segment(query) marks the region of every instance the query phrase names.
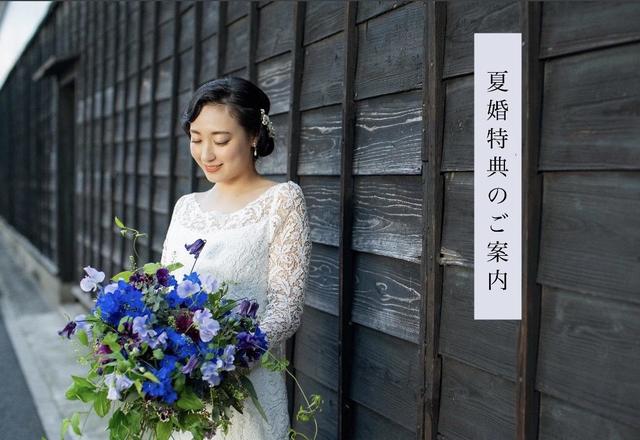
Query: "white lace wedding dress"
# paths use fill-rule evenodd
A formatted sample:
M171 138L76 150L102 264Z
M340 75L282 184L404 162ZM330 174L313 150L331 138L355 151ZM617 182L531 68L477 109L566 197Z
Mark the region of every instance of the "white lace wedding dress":
M207 240L193 270L201 274L211 273L220 283L224 280L240 283L229 287L227 298L254 298L259 304L257 314L261 327L266 333L273 353L280 358L285 357L285 341L294 334L299 326L303 309L305 285L307 279L311 247L308 216L304 196L299 185L291 180L269 187L262 195L239 210L229 213L217 211L204 211L192 193L181 196L176 202L164 243L161 263L181 262L184 266L173 273L179 282L185 273L189 273L195 259L184 247L200 238ZM221 430L212 438L235 440L286 440L289 427L288 404L285 383L285 372L278 373L265 369L258 364L249 375L268 420L264 420L250 399L246 400L242 415L232 408L232 425L227 436ZM173 432L173 439L193 439L190 432Z

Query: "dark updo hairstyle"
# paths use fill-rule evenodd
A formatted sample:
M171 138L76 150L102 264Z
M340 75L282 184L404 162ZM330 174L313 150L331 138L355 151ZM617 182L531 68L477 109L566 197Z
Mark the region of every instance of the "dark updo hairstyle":
M203 83L195 92L181 116L181 126L184 132L190 137L190 124L197 118L204 104L220 104L227 105L230 113L246 131L249 136L257 136L256 146L258 158L271 154L274 148L274 139L269 136L268 126L262 124L261 107L268 116L270 108L270 101L268 97L260 88L250 81L240 77L223 77ZM254 162L257 158L252 154Z

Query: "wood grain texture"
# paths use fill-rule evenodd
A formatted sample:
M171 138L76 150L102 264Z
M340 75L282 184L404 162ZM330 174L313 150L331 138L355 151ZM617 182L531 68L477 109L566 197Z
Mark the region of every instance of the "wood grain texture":
M266 6L259 9L259 16L257 32L259 36L256 49L255 58L255 62L259 63L268 58L287 53L291 50L294 35L293 4L289 2L273 2Z
M338 179L334 177L322 177L306 176L300 178L300 185L304 192L311 230L311 238L314 243L320 243L337 247L339 239L338 235L339 209L339 199L340 183Z
M419 266L414 263L392 258L357 252L354 256L355 279L352 309L352 321L360 324L417 344L419 339L420 308L423 298L420 292L420 281Z
M338 291L339 287L338 270L338 252L337 248L314 242L312 246L308 279L305 294L305 304L323 312L338 316Z
M539 440L598 440L602 439L613 440L624 440L640 438L640 429L606 418L562 400L543 394L541 398Z
M501 33L520 32L519 25L519 3L509 0L494 0L488 1L475 0L460 2L447 2L445 53L443 73L443 78L448 78L473 72L473 55L474 33Z
M542 19L540 57L545 58L569 54L580 51L640 40L640 29L637 24L640 19L640 7L637 2L621 1L607 2L607 8L602 8L600 3L591 1L582 1L578 2L545 2L542 8Z
M305 47L304 56L304 64L300 100L300 111L323 106L340 103L344 84L343 75L345 55L344 44L344 39L341 33L324 39Z
M545 66L542 131L541 135L540 170L606 169L625 169L640 170L640 149L637 142L640 137L640 82L637 77L640 66L640 43L587 52L548 61Z
M359 101L357 105L353 171L354 175L380 175L405 174L420 175L422 171L421 153L422 139L422 104L420 91L412 91L383 96Z
M336 316L317 310L309 306L305 306L301 324L295 336L295 346L294 361L296 370L303 373L329 389L337 392L338 386L338 321Z
M640 174L633 172L576 172L572 173L546 173L544 177L544 190L540 257L537 282L547 286L553 286L603 297L640 303L640 224L637 215L629 215L640 211Z
M306 111L301 114L300 143L298 170L299 175L315 175L340 176L341 138L342 125L341 120L341 108L337 104Z
M640 331L640 305L623 303L567 290L543 287L537 388L543 392L605 417L640 429L640 381L640 342L638 338Z
M413 262L419 262L422 250L421 244L422 236L421 226L422 192L420 177L404 176L369 176L356 178L353 205L354 209L353 240L352 246L354 250L388 256Z
M442 242L440 253L441 264L462 266L472 268L474 259L473 244L473 173L464 173L453 172L445 174L445 206L443 223Z
M354 331L353 351L351 355L351 384L349 395L351 399L402 426L409 431L415 432L417 409L417 383L420 372L418 366L418 349L417 345L356 324L352 326Z
M440 409L439 432L444 439L461 440L512 440L515 436L515 384L507 380L446 357L443 360L441 405Z
M375 17L358 26L358 40L357 44L358 58L354 87L355 91L354 99L361 100L376 96L419 88L423 86L423 76L424 62L423 57L422 34L425 23L423 2L413 2L388 12L381 16Z
M297 372L297 378L307 397L313 394L320 394L324 401L322 408L317 417L318 427L318 433L317 440L336 440L338 411L338 401L336 392L315 381L301 372ZM291 425L295 430L307 435L308 438L313 438L314 427L312 422L300 422L294 417ZM294 407L297 411L302 405L307 406L302 395L296 387L294 402Z
M514 320L474 320L473 314L474 300L473 292L474 288L473 270L469 268L456 266L445 266L444 273L441 324L439 345L440 352L444 357L456 359L474 367L515 382L516 378L516 355L518 328L519 322Z

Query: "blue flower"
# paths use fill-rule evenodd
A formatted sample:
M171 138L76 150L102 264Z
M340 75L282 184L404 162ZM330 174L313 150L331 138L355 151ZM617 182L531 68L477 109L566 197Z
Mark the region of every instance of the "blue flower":
M95 306L100 309L102 320L114 326L118 325L122 317L126 316L133 317L140 316L150 313L143 300L143 295L140 291L121 279L116 289L110 293L103 292L97 299Z
M189 280L185 280L178 285L177 294L180 298L184 299L200 291L200 285Z
M182 334L179 333L172 328L167 328L166 331L168 338L168 345L175 355L179 357L181 360L197 354L198 350L197 346L191 341L191 339Z
M176 401L178 396L172 384L172 374L176 367L177 358L175 356L165 355L161 362L160 369L150 368L150 371L157 377L160 382L156 383L152 381L145 381L143 384L143 391L150 396L160 398L169 404L171 404Z
M216 320L212 319L212 315L210 311L206 309L198 310L194 313L193 320L199 330L201 340L204 342L208 342L212 340L215 335L217 334L220 329L220 323Z
M235 369L234 360L234 355L237 348L232 344L230 344L225 347L223 352L220 358L222 360L223 364L221 368L226 371L230 371Z
M133 381L130 380L126 375L118 373L110 373L105 376L105 382L108 387L108 394L107 398L110 400L120 400L121 396L120 392L124 391L133 385Z
M203 379L210 383L211 385L216 386L220 384L221 380L219 370L223 367L224 363L221 359L217 358L214 362L206 362L201 366L201 370Z

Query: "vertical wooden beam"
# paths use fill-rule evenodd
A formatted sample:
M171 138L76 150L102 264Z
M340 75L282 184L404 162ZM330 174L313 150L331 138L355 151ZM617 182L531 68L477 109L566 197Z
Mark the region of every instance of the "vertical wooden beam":
M151 75L150 108L149 114L150 119L150 151L147 171L148 177L148 196L147 219L148 230L146 231L147 235L147 261L153 261L154 217L153 209L155 188L154 181L155 168L156 140L155 134L156 130L156 114L157 108L156 101L158 66L158 27L160 2L153 2L152 41Z
M144 13L143 6L146 4L141 2L138 5L138 18L137 29L138 43L136 59L137 64L136 69L136 78L135 107L134 111L135 117L134 150L133 181L133 185L128 188L129 192L133 192L134 196L133 207L133 219L128 223L138 230L139 224L138 220L139 214L137 203L137 199L139 184L138 169L138 165L140 161L140 130L141 126L140 109L140 92L142 81L142 65L143 49L144 31L143 27L144 23Z
M203 50L211 50L211 48L203 48L202 41L202 19L203 15L202 10L203 6L202 2L197 1L195 4L195 14L194 45L194 65L193 84L192 88L194 92L198 87L200 83L201 55ZM191 191L196 191L197 187L197 171L198 167L195 161L191 160L190 177L190 181ZM220 29L223 23L221 17L223 14L221 9L226 9L226 2L219 2L217 5L219 9L218 45L220 41ZM218 58L218 70L220 61Z
M100 78L100 108L101 106L99 125L99 138L96 144L99 149L98 154L99 160L97 172L98 172L98 190L93 199L95 205L93 210L97 218L97 222L93 226L96 230L94 236L95 240L91 240L94 247L94 259L99 268L103 266L102 256L103 234L103 229L101 223L103 214L103 191L105 168L105 155L106 143L104 140L105 122L104 113L105 115L106 67L106 63L107 53L106 49L108 42L107 35L108 4L105 2L100 3L101 9L101 15L100 19L102 24L101 29L102 46L100 55L101 59Z
M340 216L339 251L339 333L338 350L339 354L338 367L339 372L338 393L338 439L352 439L352 406L349 396L351 377L351 359L353 340L353 324L351 320L351 315L353 295L353 261L352 240L353 196L354 179L353 174L353 155L355 127L355 111L354 92L357 52L357 29L356 24L357 2L346 2L345 7L345 16L343 31L345 57L343 77L344 81L344 89L342 99L341 173L340 180Z
M249 4L248 19L248 28L249 38L248 36L249 45L247 53L248 54L247 65L247 79L257 85L257 67L255 62L258 39L259 13L257 1L251 1Z
M288 139L287 174L287 179L299 184L298 167L299 154L300 150L301 124L300 100L303 72L304 53L303 49L304 39L304 21L306 6L306 2L294 2L293 6L294 26L294 35L291 55L292 59L290 105L288 119L289 135ZM293 426L295 415L295 384L292 378L287 374L287 389L290 419L290 426ZM295 375L295 368L294 361L296 334L286 343L286 356L289 363L291 372Z
M443 141L444 111L444 90L442 82L446 10L446 3L431 0L426 3L424 37L424 59L426 64L423 93L423 148L422 152L424 196L423 205L423 242L421 266L423 300L421 314L421 361L424 366L424 375L420 393L422 397L418 403L419 413L417 430L418 438L432 440L437 439L440 396L441 362L438 347L442 289L442 268L440 264L440 255L443 217L443 178L441 172Z
M521 5L521 29L524 44L522 48L523 72L522 85L524 150L522 156L522 177L523 219L522 243L530 244L523 247L522 274L522 286L524 297L522 303L522 318L520 322L518 338L518 360L517 403L516 426L518 440L533 440L537 438L539 411L539 393L535 389L540 317L540 305L541 288L536 282L537 266L539 252L542 199L542 177L537 168L539 152L543 81L543 65L539 58L541 15L542 3L524 1Z
M129 54L130 41L126 36L123 49L125 51L124 56L124 84L123 107L123 141L120 167L122 174L120 178L122 182L120 194L120 210L118 217L126 223L124 224L129 224L125 216L126 210L127 178L126 168L128 151L128 141L127 137L128 129L128 119L129 73L128 74L130 58L132 54ZM120 250L119 270L124 270L126 265L125 250L126 240L118 234ZM124 16L124 29L129 29L131 13L129 2L123 2Z
M167 205L169 210L168 215L171 216L171 211L175 200L174 196L175 188L175 166L177 159L176 125L178 116L178 103L179 73L179 47L180 35L182 31L181 24L182 16L179 2L174 2L174 25L172 30L173 34L172 69L171 102L170 119L171 124L169 130L169 161ZM194 14L194 21L198 22L199 15ZM195 41L194 46L191 50L195 50Z
M109 245L110 255L109 260L108 273L113 274L119 272L114 270L115 263L114 259L115 241L119 236L113 221L115 215L115 193L116 171L115 160L117 156L116 151L116 136L118 120L116 114L117 110L118 82L118 63L120 56L119 52L120 48L119 44L120 40L120 12L125 7L125 3L115 2L115 13L113 23L113 37L115 41L113 55L114 59L113 72L113 96L111 108L112 134L110 141L111 146L109 159L108 162L111 169L109 187L110 198L109 203L110 205L108 223L109 222Z
M80 81L82 82L83 110L82 140L78 145L79 166L82 170L82 184L78 193L79 217L79 243L76 236L76 244L79 248L78 253L78 259L77 276L79 280L82 276L82 269L88 262L88 256L85 247L86 228L87 216L88 216L86 190L88 185L87 178L87 148L89 144L89 132L88 121L89 109L87 104L90 90L88 84L90 59L89 61L88 51L91 35L89 31L90 20L89 7L89 3L79 3L77 8L82 8L81 22L77 22L79 30L81 23L85 23L82 29L88 38L77 41L78 49L82 54L82 69L80 73Z
M93 160L95 148L95 126L94 122L95 114L95 101L94 103L96 88L96 56L98 35L97 32L98 8L99 4L88 3L91 5L93 23L91 36L93 47L91 51L91 84L90 135L87 154L88 171L87 175L88 183L86 186L88 193L87 201L88 215L87 235L84 239L88 258L85 264L89 264L95 267L97 266L92 244L94 240L93 231L93 221L95 210L93 204L94 182L94 162Z

